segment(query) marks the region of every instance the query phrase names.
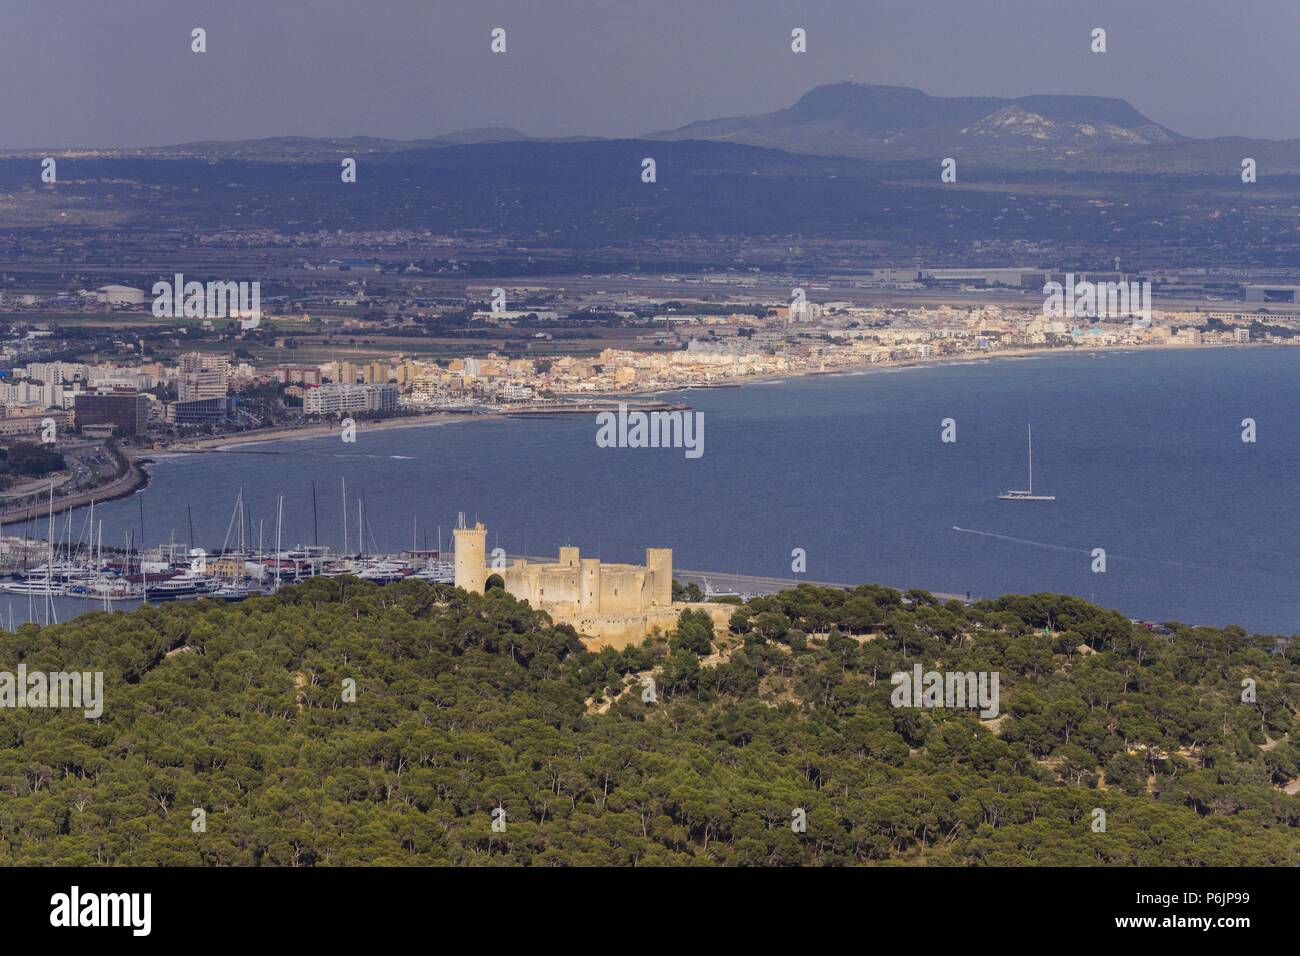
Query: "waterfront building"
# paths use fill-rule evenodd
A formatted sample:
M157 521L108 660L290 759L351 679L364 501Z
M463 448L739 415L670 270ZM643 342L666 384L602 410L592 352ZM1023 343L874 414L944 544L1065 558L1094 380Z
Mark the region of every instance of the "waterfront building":
M392 385L375 385L327 384L307 388L303 395L303 410L305 415L339 415L358 412L379 412L396 410L398 406L398 388Z
M74 407L75 420L78 426L91 425L111 425L123 435L130 436L142 434L147 430L149 407L149 397L136 391L85 392L76 396Z
M166 408L166 419L168 423L184 426L215 424L229 420L233 416L237 403L236 399L230 396L223 395L216 397L190 399L169 403Z

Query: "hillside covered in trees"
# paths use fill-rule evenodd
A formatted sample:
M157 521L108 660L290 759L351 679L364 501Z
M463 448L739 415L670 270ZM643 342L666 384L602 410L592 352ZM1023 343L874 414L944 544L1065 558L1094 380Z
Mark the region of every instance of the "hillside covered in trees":
M623 651L587 652L576 634L498 590L481 596L413 581L381 587L346 578L318 579L234 606L204 601L119 614L91 613L65 624L0 635L0 671L105 671L104 715L89 721L80 710L0 709L0 863L7 865L835 865L889 863L936 865L1300 865L1300 644L1226 628L1147 628L1073 597L1044 594L962 605L870 586L847 591L802 587L736 607L730 631L715 633L707 615L686 612L674 633ZM894 707L890 674L926 669L998 672L1002 712L985 721L973 710ZM806 813L806 833L791 827L797 809Z

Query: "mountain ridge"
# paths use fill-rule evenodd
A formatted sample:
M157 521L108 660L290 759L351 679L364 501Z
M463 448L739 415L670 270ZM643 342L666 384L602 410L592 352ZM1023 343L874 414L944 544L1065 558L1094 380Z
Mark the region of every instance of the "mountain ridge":
M931 95L917 88L845 82L816 86L789 107L771 113L696 121L677 128L645 134L648 140L698 139L730 142L809 153L879 159L917 158L960 148L974 149L986 158L1001 153L1068 151L1103 151L1114 148L1156 146L1190 139L1151 119L1121 98L1056 94L1037 94L1013 98L978 96L947 97Z

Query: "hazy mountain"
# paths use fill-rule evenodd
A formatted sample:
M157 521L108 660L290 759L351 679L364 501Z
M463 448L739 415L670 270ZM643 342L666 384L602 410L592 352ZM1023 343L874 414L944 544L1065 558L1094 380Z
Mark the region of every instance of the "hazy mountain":
M762 147L797 154L927 164L948 156L958 157L964 170L998 171L1033 170L1060 173L1128 173L1236 176L1244 156L1258 160L1261 185L1269 175L1300 173L1300 141L1278 141L1225 137L1201 139L1187 137L1150 119L1121 98L1068 95L1033 95L1013 98L932 96L918 89L844 82L815 87L786 109L761 115L703 120L644 137L656 141L700 141ZM10 158L55 155L284 162L336 161L340 156L376 157L468 145L502 145L516 143L599 143L600 137L534 137L511 128L485 126L411 141L376 137L280 137L235 141L208 141L135 149L26 150L7 154Z
M1123 100L1072 96L934 98L914 89L837 84L812 90L790 109L763 116L695 123L654 140L540 139L507 129L475 130L419 140L285 137L238 142L193 143L148 150L85 150L61 154L58 186L37 187L38 168L29 157L0 157L0 227L29 228L110 223L154 229L160 220L197 232L269 227L286 233L396 228L510 237L571 249L660 240L793 235L882 242L916 255L953 255L976 243L1055 247L1074 257L1102 248L1105 257L1219 255L1224 249L1261 263L1290 264L1297 257L1295 199L1300 181L1300 144L1231 138L1190 139L1149 120ZM339 157L357 156L363 172L348 189L339 189ZM938 159L961 157L957 185L940 184ZM1247 155L1259 161L1259 182L1242 184L1239 163ZM646 156L657 161L656 181L641 178Z
M698 121L674 130L650 134L648 138L673 140L694 139L733 142L808 153L889 159L926 158L967 150L986 160L1036 154L1073 154L1158 145L1185 140L1180 134L1149 119L1124 100L1094 96L1040 95L1013 98L932 96L915 88L842 83L815 87L789 108L762 115Z

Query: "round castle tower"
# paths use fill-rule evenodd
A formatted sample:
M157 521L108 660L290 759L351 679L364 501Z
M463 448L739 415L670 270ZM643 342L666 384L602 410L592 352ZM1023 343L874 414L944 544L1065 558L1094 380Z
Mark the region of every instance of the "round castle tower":
M473 528L464 527L462 515L461 526L453 528L454 544L454 586L476 593L483 593L488 575L486 560L486 527L478 521Z

